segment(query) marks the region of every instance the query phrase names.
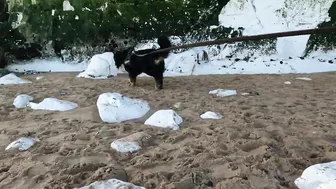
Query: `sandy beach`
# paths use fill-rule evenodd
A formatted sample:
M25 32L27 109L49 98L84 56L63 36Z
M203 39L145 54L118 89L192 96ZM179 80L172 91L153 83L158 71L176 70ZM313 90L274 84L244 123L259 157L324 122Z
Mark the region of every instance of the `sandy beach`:
M17 75L34 82L32 84L0 86L0 188L9 189L65 189L85 186L95 181L115 178L151 189L181 189L204 188L227 189L295 189L294 180L299 177L304 169L313 164L330 161L336 159L336 85L336 73L324 73L296 75L222 75L175 77L164 79L164 89L160 91L154 90L154 79L145 77L138 78L137 87L129 87L127 76L119 76L103 80L76 78L77 73L49 73L34 75ZM148 101L152 109L144 118L112 124L103 123L99 116L96 103L98 96L105 92L117 92L131 98L138 98ZM34 102L39 102L48 97L52 97L78 103L79 107L71 111L59 112L14 108L12 104L15 97L20 94L34 95ZM169 108L175 110L183 119L180 130L175 131L143 125L144 121L157 110ZM139 132L152 136L143 142L144 148L136 153L118 153L109 146L115 140ZM5 148L11 142L22 136L36 137L41 141L25 152L6 152ZM238 96L223 97L207 94L217 88L238 90ZM219 120L202 120L199 115L207 111L216 111L224 116ZM310 77L311 81L297 80L296 77ZM250 96L239 95L246 92L253 92ZM175 103L181 103L180 107L174 108ZM288 80L292 84L283 84ZM35 80L42 75L43 79Z

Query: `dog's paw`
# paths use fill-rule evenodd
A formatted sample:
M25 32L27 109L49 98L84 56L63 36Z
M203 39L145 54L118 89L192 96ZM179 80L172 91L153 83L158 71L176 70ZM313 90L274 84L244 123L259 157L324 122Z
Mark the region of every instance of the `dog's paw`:
M155 85L155 89L158 90L162 90L163 88L164 87L160 86Z
M130 79L129 80L129 86L131 86L133 87L137 84L135 82Z
M132 82L129 82L129 86L134 87L136 86L136 84Z

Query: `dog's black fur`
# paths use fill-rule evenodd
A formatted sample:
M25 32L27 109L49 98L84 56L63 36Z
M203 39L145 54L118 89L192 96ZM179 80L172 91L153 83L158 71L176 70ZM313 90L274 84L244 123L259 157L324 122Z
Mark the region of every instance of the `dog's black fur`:
M128 72L130 81L132 86L136 85L136 77L142 73L145 73L150 76L154 77L156 83L155 88L158 89L163 89L163 74L165 70L165 64L164 59L167 58L170 52L168 51L144 55L145 54L152 52L159 49L146 49L133 52L134 47L131 47L124 50L115 52L114 57L116 63L117 69L122 65L124 65L125 70ZM160 36L158 39L158 43L160 47L160 49L167 48L171 47L172 45L168 37L164 36Z

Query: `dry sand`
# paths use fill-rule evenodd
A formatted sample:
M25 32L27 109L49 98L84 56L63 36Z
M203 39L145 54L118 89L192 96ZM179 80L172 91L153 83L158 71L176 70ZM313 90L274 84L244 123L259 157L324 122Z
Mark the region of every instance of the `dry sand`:
M7 86L0 86L0 188L9 189L70 188L83 186L97 180L115 178L150 188L184 189L195 188L207 188L207 185L217 189L254 189L296 188L293 182L305 168L313 164L336 159L336 97L336 74L332 73L315 74L309 75L312 81L294 80L299 75L232 75L165 78L163 91L154 91L154 80L150 78L138 78L138 87L133 88L128 86L128 77L120 76L106 80L95 80L76 78L77 73L53 73L44 75L44 79L36 81L37 75L20 76L32 80L33 84ZM142 125L145 118L117 124L104 124L99 118L96 105L97 96L105 92L118 92L129 97L147 100L154 109L150 112L163 108L172 108L175 103L180 102L182 107L175 110L184 120L180 131L168 131ZM27 109L16 109L11 106L16 95L25 93L32 96L37 103L48 96L79 103L79 108L69 112L34 111ZM133 154L117 153L110 146L112 141L138 132L144 132L152 136L151 140L145 142L143 150ZM21 136L34 136L42 141L25 152L4 152L5 146ZM260 96L246 96L218 97L208 94L209 91L218 88L235 89L239 92L258 92ZM198 116L207 111L216 111L225 116L220 120L203 120ZM292 81L291 85L284 84L285 81ZM68 93L61 97L60 92Z

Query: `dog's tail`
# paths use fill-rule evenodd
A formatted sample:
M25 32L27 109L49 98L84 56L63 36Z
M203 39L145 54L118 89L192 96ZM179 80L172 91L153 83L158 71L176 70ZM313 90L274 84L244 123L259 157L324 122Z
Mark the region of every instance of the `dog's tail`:
M160 36L158 39L158 43L160 47L160 49L168 48L172 46L172 45L168 37L166 36ZM170 52L168 51L164 51L166 52L160 52L159 55L160 56L164 58L167 58Z

